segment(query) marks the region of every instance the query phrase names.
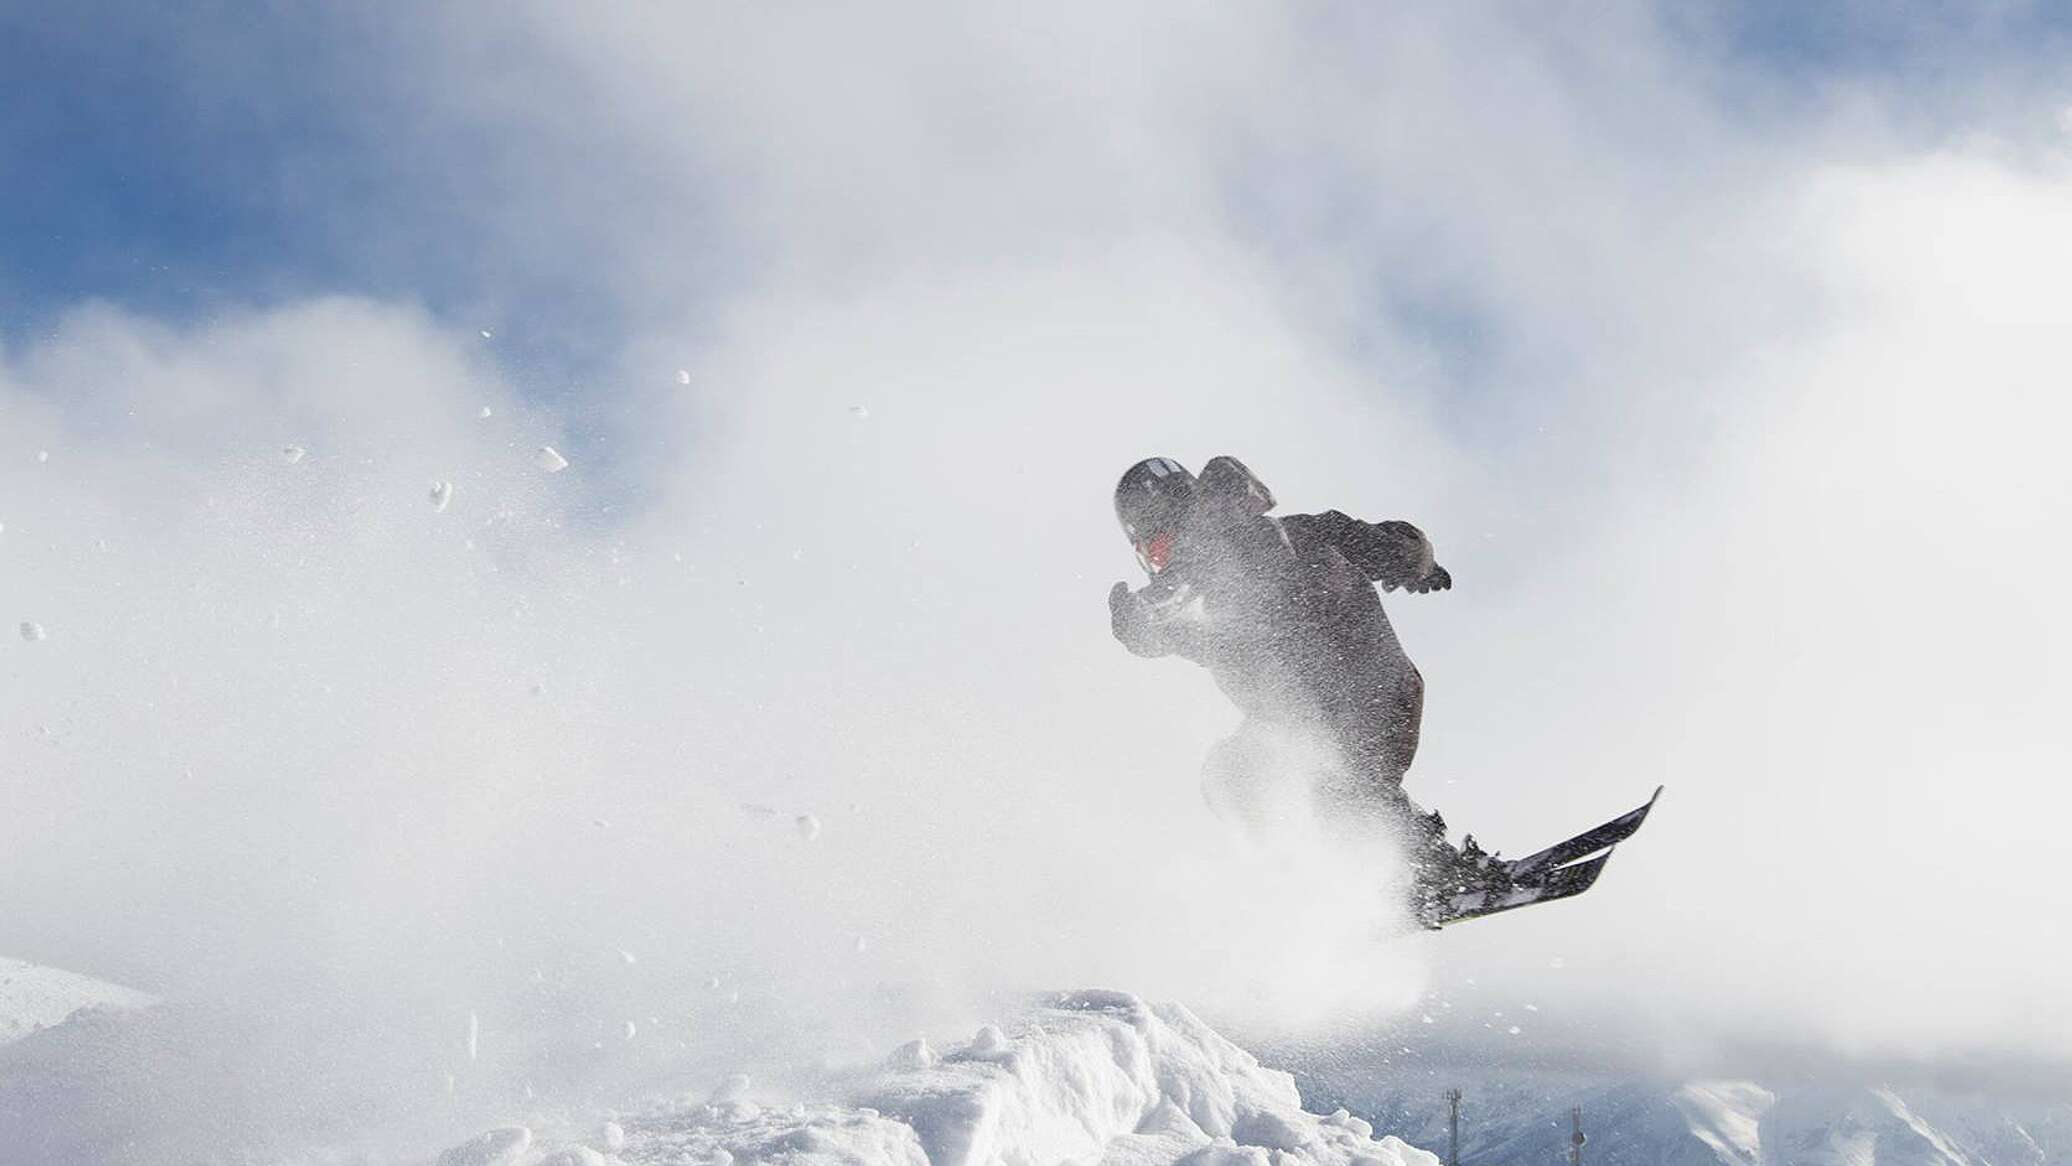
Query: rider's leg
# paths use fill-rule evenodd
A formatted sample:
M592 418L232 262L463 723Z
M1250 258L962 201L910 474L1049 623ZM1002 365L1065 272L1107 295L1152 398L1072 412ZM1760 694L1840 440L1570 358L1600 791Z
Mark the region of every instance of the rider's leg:
M1341 780L1323 792L1326 801L1345 811L1385 813L1401 824L1418 813L1401 786L1418 750L1423 702L1423 679L1412 669L1401 675L1370 674L1349 676L1322 700L1324 726L1346 767Z
M1218 818L1233 825L1256 841L1263 838L1278 812L1287 808L1275 797L1280 766L1285 765L1268 726L1248 716L1233 733L1213 746L1202 766L1202 791L1205 803Z

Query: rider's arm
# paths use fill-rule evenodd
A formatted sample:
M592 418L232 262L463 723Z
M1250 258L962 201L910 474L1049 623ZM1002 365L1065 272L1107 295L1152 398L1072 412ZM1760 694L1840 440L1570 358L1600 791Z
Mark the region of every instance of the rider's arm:
M1416 593L1451 587L1450 575L1435 563L1431 543L1416 526L1403 521L1363 522L1334 510L1308 517L1321 537L1338 548L1355 568L1388 591L1402 586Z
M1117 582L1110 590L1111 632L1119 642L1134 654L1146 657L1155 657L1169 654L1174 650L1163 631L1152 618L1152 613L1140 594L1131 591L1127 583Z

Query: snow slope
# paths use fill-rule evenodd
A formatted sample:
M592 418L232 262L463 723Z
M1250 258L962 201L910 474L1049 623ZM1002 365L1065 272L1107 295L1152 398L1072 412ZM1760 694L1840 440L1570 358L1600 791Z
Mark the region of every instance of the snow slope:
M1438 1158L1389 1136L1375 1140L1367 1123L1342 1111L1324 1117L1304 1111L1291 1075L1267 1068L1177 1004L1151 1004L1126 993L1094 990L1059 995L1028 1011L1004 1031L987 1025L967 1044L940 1056L919 1041L899 1048L881 1067L846 1080L839 1102L768 1107L751 1100L746 1080L736 1079L705 1103L666 1107L607 1126L585 1144L541 1145L523 1128L492 1131L446 1151L439 1166L510 1166L617 1161L642 1166L778 1161L804 1166L1032 1166L1065 1162L1088 1166L1437 1166Z
M0 958L0 1047L61 1022L81 1007L134 1008L155 1003L149 995L81 975L12 959Z
M1326 1091L1427 1145L1444 1145L1446 1109L1441 1081L1462 1087L1462 1160L1468 1162L1554 1162L1566 1156L1570 1107L1580 1107L1589 1141L1585 1159L1595 1166L2072 1166L2072 1098L2015 1100L1891 1086L1710 1080L1615 1079L1463 1069L1408 1089L1400 1079L1337 1082Z

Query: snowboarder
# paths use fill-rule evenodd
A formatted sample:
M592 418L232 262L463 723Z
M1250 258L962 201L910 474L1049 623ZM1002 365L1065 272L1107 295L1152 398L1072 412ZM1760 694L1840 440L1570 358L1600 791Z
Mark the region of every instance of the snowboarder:
M1273 493L1241 461L1225 455L1209 461L1198 478L1171 458L1150 458L1129 468L1115 488L1115 512L1150 581L1140 590L1118 581L1109 592L1112 632L1137 656L1179 655L1205 667L1247 718L1237 734L1217 746L1205 766L1204 791L1219 813L1247 817L1246 790L1255 784L1257 726L1288 730L1324 744L1332 759L1315 793L1329 822L1392 831L1403 841L1413 869L1412 910L1426 927L1582 893L1592 884L1614 844L1636 832L1654 802L1514 863L1484 852L1469 836L1458 849L1449 844L1441 815L1420 813L1401 787L1418 749L1424 682L1393 631L1375 588L1421 594L1450 589L1452 581L1424 534L1406 521L1363 522L1335 510L1275 517Z
M1403 650L1375 590L1425 593L1449 589L1452 581L1424 534L1406 521L1363 522L1336 511L1275 517L1273 493L1243 463L1226 455L1207 462L1199 479L1174 460L1154 457L1129 468L1115 490L1116 513L1150 580L1141 590L1118 581L1109 593L1113 635L1138 656L1178 655L1204 666L1248 719L1306 734L1326 744L1337 764L1317 792L1330 818L1377 819L1398 828L1418 818L1401 786L1417 752L1424 694L1422 676ZM1248 730L1242 730L1210 756L1204 783L1213 806L1241 811L1242 770L1252 762ZM1445 830L1434 815L1413 832L1420 846Z

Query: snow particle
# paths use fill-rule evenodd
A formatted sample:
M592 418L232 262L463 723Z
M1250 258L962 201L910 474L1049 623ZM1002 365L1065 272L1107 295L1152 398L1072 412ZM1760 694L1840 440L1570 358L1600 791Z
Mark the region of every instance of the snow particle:
M626 1136L624 1130L617 1122L607 1121L602 1126L599 1132L598 1139L609 1150L615 1152L623 1149L626 1141Z
M706 987L710 990L718 990L721 986L722 981L719 976L715 975L708 978Z
M479 1017L476 1012L471 1011L468 1016L467 1040L466 1044L468 1060L473 1061L478 1058L480 1028Z
M1516 1025L1513 1025L1508 1027L1508 1033L1511 1035L1519 1035L1522 1031L1520 1027Z
M692 380L690 372L686 369L678 369L675 374L678 385L687 386L691 384Z
M481 329L479 332L480 337L486 340L493 338L493 331L490 329Z
M1429 1014L1424 1014L1420 1017L1423 1024L1430 1025L1435 1023L1434 1018Z
M636 1023L632 1020L627 1020L623 1022L623 1039L627 1041L632 1041L637 1035L637 1028Z
M46 632L43 626L33 621L22 621L19 626L19 632L23 640L29 642L37 642L46 639Z
M281 457L288 464L295 464L303 460L307 453L306 449L298 445L287 445L281 449Z
M490 419L494 414L493 410L488 404L480 407L477 415L479 419Z
M633 965L637 963L637 959L630 951L620 950L618 954L625 965Z
M535 456L535 462L544 471L550 473L556 473L565 469L569 464L567 459L551 446L541 446Z
M47 450L39 450L36 455L36 459L39 464L43 464L48 462L50 456Z
M807 841L815 841L821 833L821 825L818 819L809 813L795 818L795 825L800 835Z
M428 494L428 498L435 512L442 513L446 510L451 500L454 487L450 481L437 480L431 483Z
M857 936L854 941L854 949L856 953L861 954L867 952L869 946L867 938L863 936Z

